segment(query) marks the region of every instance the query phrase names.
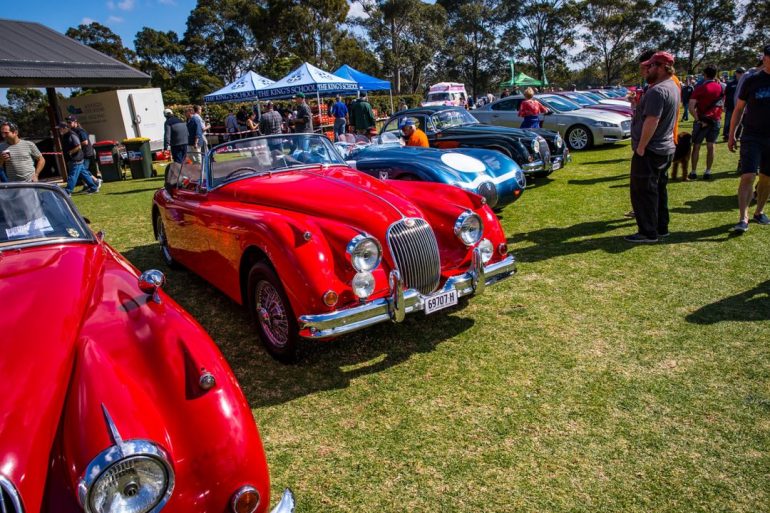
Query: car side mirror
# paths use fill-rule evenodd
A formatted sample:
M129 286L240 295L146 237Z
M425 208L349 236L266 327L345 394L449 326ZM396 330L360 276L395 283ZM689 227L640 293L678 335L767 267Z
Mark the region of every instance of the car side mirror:
M355 169L357 169L356 166L356 161L354 160L347 160L346 163L348 167Z
M138 279L138 284L141 291L152 296L152 300L158 304L162 303L158 292L166 282L164 273L156 269L150 269L141 274Z

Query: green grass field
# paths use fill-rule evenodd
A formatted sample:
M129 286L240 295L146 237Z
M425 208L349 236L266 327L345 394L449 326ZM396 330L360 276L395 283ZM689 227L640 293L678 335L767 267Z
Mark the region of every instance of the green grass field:
M466 309L409 317L402 325L388 324L311 347L299 365L287 366L274 362L260 346L243 310L190 272L165 269L153 239L150 218L151 197L162 178L105 184L100 195L75 195L79 208L119 251L141 269L156 267L168 273L167 291L208 330L230 362L248 398L261 431L271 469L274 499L285 485L296 491L299 513L342 512L770 512L770 228L753 224L746 234L736 237L728 231L737 221L735 156L719 143L713 180L670 184L671 237L660 244L630 245L621 238L636 231L634 222L621 215L629 209L628 177L630 150L628 143L574 154L574 163L531 186L519 201L503 210L502 222L519 263L519 274L471 300ZM705 147L699 172L705 168Z

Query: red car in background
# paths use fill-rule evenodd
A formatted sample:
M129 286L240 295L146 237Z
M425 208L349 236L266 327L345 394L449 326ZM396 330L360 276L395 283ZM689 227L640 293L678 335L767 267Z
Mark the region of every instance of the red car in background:
M191 317L159 289L165 280L161 272L151 270L141 274L105 242L102 234L94 235L61 188L54 185L0 183L0 286L5 313L0 318L0 370L4 378L1 393L3 400L0 421L0 510L4 513L41 512L59 513L90 512L226 512L239 513L266 512L269 503L270 485L263 447L249 407L229 367L213 341ZM290 512L294 502L288 490L275 511Z
M461 296L481 293L488 286L515 273L515 261L507 252L506 239L498 219L482 197L454 186L427 182L390 180L383 181L350 168L327 138L314 134L289 134L239 140L216 147L199 163L171 164L166 172L165 186L155 194L151 215L163 257L168 264L180 263L213 284L238 303L246 306L255 320L261 341L275 358L288 362L296 359L301 339L327 339L386 321L402 321L406 315L422 311L426 315L456 304Z

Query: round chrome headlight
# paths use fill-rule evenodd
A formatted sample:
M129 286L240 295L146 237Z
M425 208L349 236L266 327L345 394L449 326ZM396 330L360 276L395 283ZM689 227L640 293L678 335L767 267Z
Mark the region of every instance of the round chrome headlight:
M140 440L124 441L104 451L91 462L79 487L81 502L86 512L91 513L146 513L159 511L169 498L173 490L174 476L164 451L159 447L151 442Z
M538 139L536 138L534 138L531 143L532 151L535 153L539 153L540 151L540 144Z
M358 297L362 299L368 298L374 292L375 284L374 276L369 272L358 272L354 277L351 284L354 294Z
M488 239L484 239L479 242L478 248L480 251L483 264L490 261L494 253L494 247L492 243Z
M359 272L370 271L376 268L380 263L382 251L379 242L373 237L362 235L358 235L351 240L347 247L347 253L349 254L351 263L354 269Z
M563 145L563 141L560 135L561 134L557 134L555 138L555 145L557 149L561 149Z
M476 214L470 211L465 211L458 217L455 223L454 230L455 235L459 237L463 242L465 244L469 246L475 244L480 240L483 233L483 224L481 218Z

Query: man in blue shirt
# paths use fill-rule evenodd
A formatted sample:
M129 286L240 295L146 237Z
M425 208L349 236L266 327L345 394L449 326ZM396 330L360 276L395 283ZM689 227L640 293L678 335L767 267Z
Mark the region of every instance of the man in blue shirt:
M199 117L194 116L194 111L192 107L188 107L185 112L187 121L188 137L188 154L193 162L197 163L201 163L201 148L203 136L203 127Z
M345 104L341 100L341 95L336 95L336 101L330 109L330 114L334 116L334 125L333 129L334 135L334 141L337 142L340 140L339 136L345 133L346 129L348 110Z

